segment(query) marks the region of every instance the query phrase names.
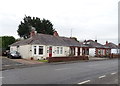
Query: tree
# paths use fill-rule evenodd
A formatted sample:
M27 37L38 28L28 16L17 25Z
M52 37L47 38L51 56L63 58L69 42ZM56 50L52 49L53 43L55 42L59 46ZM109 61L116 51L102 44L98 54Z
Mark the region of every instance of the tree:
M1 43L0 48L2 48L2 51L6 51L4 50L9 49L9 45L10 45L15 42L15 38L12 36L4 36L0 37L0 45Z
M70 39L74 39L75 41L79 42L76 37L70 37Z
M38 34L39 33L48 34L53 35L53 34L55 30L54 28L53 30L53 25L49 20L43 19L41 20L40 18L36 17L32 17L32 18L29 16L25 16L22 23L22 20L19 26L18 27L18 31L17 29L18 34L20 37L24 37L25 39L30 37L31 25L33 28L34 26Z

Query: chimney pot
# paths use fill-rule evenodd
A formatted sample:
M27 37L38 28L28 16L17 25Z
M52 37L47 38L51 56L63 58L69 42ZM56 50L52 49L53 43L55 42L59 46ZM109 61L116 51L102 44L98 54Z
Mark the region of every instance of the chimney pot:
M56 30L53 35L55 36L59 36Z
M106 45L108 45L108 41L106 41Z
M30 37L31 37L35 35L36 35L37 32L34 27L31 28Z

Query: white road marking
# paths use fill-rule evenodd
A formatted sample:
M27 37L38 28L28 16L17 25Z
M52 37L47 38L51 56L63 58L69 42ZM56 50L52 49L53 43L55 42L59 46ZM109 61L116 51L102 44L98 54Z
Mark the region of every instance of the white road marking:
M103 78L107 76L105 75L101 76L98 78Z
M111 73L111 75L113 75L117 73L118 72L115 72Z
M77 84L84 84L88 82L90 82L90 80L88 80L84 81Z
M61 68L57 69L54 70L61 70L70 69L72 68Z

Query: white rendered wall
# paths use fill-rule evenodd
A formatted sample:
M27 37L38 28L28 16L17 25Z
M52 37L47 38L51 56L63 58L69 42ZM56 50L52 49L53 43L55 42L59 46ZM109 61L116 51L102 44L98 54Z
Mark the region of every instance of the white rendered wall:
M111 53L116 54L118 53L118 49L111 49Z
M82 48L80 48L80 56L82 56Z
M78 56L78 47L75 47L75 56Z
M18 51L22 57L22 58L26 59L30 59L32 56L31 45L21 45L23 46L19 46Z
M11 46L10 48L10 52L15 51L17 51L17 46Z
M69 55L70 51L69 53L70 49L69 47L62 46L52 46L52 57L56 57L69 56ZM61 48L62 47L62 55L59 50L59 55L57 52L57 47ZM48 55L48 57L49 57L49 56Z
M89 56L95 56L95 50L97 49L93 48L89 48Z
M10 52L13 51L18 51L22 57L23 58L27 59L31 57L32 56L31 51L30 52L31 46L29 45L23 45L18 47L16 46L11 46L10 48Z
M36 59L40 59L44 58L49 57L49 47L51 46L52 48L52 57L56 57L69 56L70 50L70 48L65 46L57 46L47 45L48 46L45 45L32 45L32 51L33 49L32 53L32 57L34 57ZM38 48L39 46L43 46L43 54L41 55L38 54L39 50L38 52ZM57 47L61 48L62 47L62 53L61 55L60 50L59 48L59 53L57 53ZM34 46L36 46L37 50L36 52L37 54L35 56L34 51Z

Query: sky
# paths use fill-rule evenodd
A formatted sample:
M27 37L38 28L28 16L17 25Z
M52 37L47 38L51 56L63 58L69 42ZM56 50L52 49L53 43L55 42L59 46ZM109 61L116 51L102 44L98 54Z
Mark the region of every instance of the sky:
M44 18L49 20L52 22L53 26L60 36L71 37L69 36L75 37L80 41L91 39L93 40L97 39L99 43L105 44L106 41L115 43L116 45L118 41L118 4L119 0L1 0L0 7L0 36L6 36L4 35L10 36L14 36L15 38L19 38L18 34L17 33L18 26L25 16L25 15L33 17L38 17L42 19Z

